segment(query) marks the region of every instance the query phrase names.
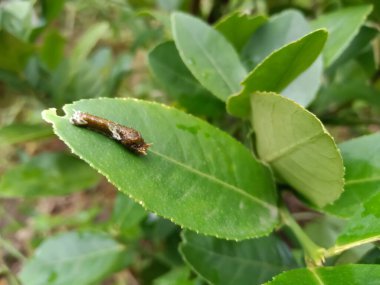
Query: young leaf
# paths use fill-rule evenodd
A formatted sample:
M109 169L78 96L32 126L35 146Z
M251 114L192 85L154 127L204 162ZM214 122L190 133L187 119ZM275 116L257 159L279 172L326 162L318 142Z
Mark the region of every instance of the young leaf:
M344 217L349 217L355 214L367 200L371 198L375 194L380 193L380 133L360 137L343 143L339 145L343 158L344 164L346 168L345 183L345 190L341 197L331 205L325 208L327 212Z
M343 191L344 179L344 169L341 156L333 140L321 123L314 115L296 103L280 95L272 93L258 93L251 95L252 123L257 137L257 150L261 159L269 163L278 175L289 184L300 194L310 202L318 207L322 207L336 200Z
M155 76L169 92L172 96L178 100L180 104L193 114L208 115L219 115L224 111L225 107L223 103L202 86L190 72L183 62L173 42L166 42L157 46L149 53L148 57L150 67Z
M363 6L357 6L345 8L329 14L325 14L319 17L315 20L311 22L312 27L316 29L321 28L326 28L329 32L329 38L326 44L326 47L323 52L323 55L325 66L330 66L344 51L357 34L364 23L367 17L372 10L372 6L368 5Z
M75 157L62 153L44 153L33 157L28 161L18 165L4 172L0 179L0 197L36 197L58 195L65 195L76 191L80 191L95 186L98 182L100 177L97 173L82 161Z
M273 281L267 283L264 285L336 285L340 284L353 285L377 285L380 278L380 265L357 265L347 265L332 267L309 268L297 269L283 273L274 278Z
M268 234L278 222L277 200L271 173L267 167L257 161L245 147L223 132L201 120L174 109L159 104L129 99L105 99L82 100L64 107L66 117L57 116L54 109L43 112L44 119L53 123L56 134L78 155L107 177L117 188L142 204L149 210L168 218L182 226L207 234L230 239L243 239ZM141 157L134 155L118 143L100 134L74 126L68 121L75 110L90 113L137 129L148 143L152 143L147 156Z
M276 50L307 35L311 30L309 23L302 13L298 11L289 9L270 18L269 22L260 27L257 32L253 35L248 43L245 47L242 53L243 62L251 69L261 62L266 57ZM280 94L295 101L303 106L307 106L315 97L320 86L323 69L322 57L320 55L311 66L287 86Z
M227 40L235 47L236 51L240 52L243 47L254 32L262 25L267 21L267 17L263 15L258 15L254 16L248 15L238 11L236 11L226 16L216 23L215 28L217 30L224 35Z
M46 285L71 284L93 284L101 280L123 266L126 253L124 246L120 244L111 237L105 234L100 233L82 232L68 232L45 240L36 250L34 255L24 266L19 276L22 284L35 285L45 284Z
M327 32L324 30L317 30L298 40L272 53L252 71L247 76L242 83L244 87L240 93L229 98L227 102L227 108L230 113L237 116L245 117L249 116L250 110L249 102L250 94L256 91L268 91L279 92L285 88L288 84L304 71L315 61L322 49L327 38Z
M216 285L227 284L251 285L260 284L269 280L274 276L284 271L289 270L297 266L287 246L280 240L274 236L271 236L239 242L227 241L195 234L194 232L184 231L182 234L182 242L180 246L180 252L187 263L199 274L211 283Z
M246 75L246 71L240 61L239 57L231 44L217 31L199 19L183 13L177 12L171 16L173 36L176 46L183 61L194 76L205 88L212 92L215 96L224 101L232 94L236 93L241 89L240 82Z

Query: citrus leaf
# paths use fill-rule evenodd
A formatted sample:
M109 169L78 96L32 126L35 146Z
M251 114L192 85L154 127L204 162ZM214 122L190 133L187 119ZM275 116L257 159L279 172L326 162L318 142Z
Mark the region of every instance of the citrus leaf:
M347 265L332 267L311 268L297 269L283 273L274 278L273 281L267 283L264 285L295 285L293 284L302 285L335 285L339 284L354 285L376 285L380 279L380 265Z
M362 206L360 211L349 220L345 228L342 232L338 237L336 242L335 251L341 251L357 246L367 243L376 241L380 239L380 193L377 193Z
M107 177L117 188L142 204L145 208L167 218L180 225L203 233L230 239L242 239L264 235L271 231L278 221L277 200L271 173L267 167L257 161L245 147L223 132L201 120L177 110L159 104L129 99L109 99L108 98L79 101L64 107L65 117L57 116L54 109L44 111L43 117L54 125L55 132L74 152ZM72 125L68 120L75 110L87 112L137 129L148 143L152 143L147 156L139 157L131 153L120 144L100 134Z
M321 207L331 203L339 197L343 190L344 178L344 169L342 159L333 139L325 129L317 117L293 101L277 94L257 92L251 96L252 120L253 127L256 133L257 143L257 150L261 159L269 163L278 175L295 189L302 196L314 205Z
M242 12L237 11L230 14L223 18L215 24L215 29L222 33L225 37L235 48L239 52L243 47L246 43L252 34L263 24L267 21L266 16L262 15L257 15L253 16L242 13Z
M315 20L311 22L312 27L316 29L321 28L326 28L329 32L329 38L323 51L323 55L325 66L329 66L343 53L350 43L358 33L361 27L372 10L372 5L365 5L363 6L357 6L345 8L329 14L322 15Z
M232 94L237 92L241 89L240 82L246 75L246 71L240 61L238 55L231 44L217 31L199 19L183 13L177 12L172 14L171 20L173 37L177 48L182 59L185 64L199 82L207 89L212 92L215 96L224 101Z
M180 246L180 252L185 260L192 269L214 285L229 284L250 285L261 284L266 281L270 280L273 276L282 272L296 267L296 263L287 246L280 240L274 236L271 236L239 242L221 240L211 237L202 236L189 231L183 231L182 236L182 242Z
M174 43L172 42L166 42L157 46L150 52L148 56L150 68L158 80L178 102L190 112L194 114L203 115L221 115L225 108L224 104L201 85L191 73L185 65L179 55Z
M338 200L334 202L334 204L327 207L324 210L335 215L345 217L349 217L355 214L367 200L371 198L375 194L380 193L380 133L360 137L343 143L339 145L343 158L344 164L346 168L345 183L345 191Z
M227 108L230 113L237 116L245 117L249 116L250 110L249 102L250 94L256 91L267 91L280 92L292 81L309 67L315 61L322 49L327 38L327 32L324 30L317 30L294 42L272 53L252 71L247 76L242 83L244 87L240 93L229 98L227 102Z
M81 284L86 285L93 284L123 266L122 258L125 258L125 248L111 237L105 234L88 232L68 232L57 236L51 237L43 242L36 250L33 257L25 264L20 273L19 277L23 284L34 285L42 285L40 284L52 285Z
M0 178L0 197L36 197L58 195L65 195L73 192L87 189L94 186L99 182L100 176L92 169L82 161L75 157L64 153L44 153L33 157L28 161L18 165L5 171Z

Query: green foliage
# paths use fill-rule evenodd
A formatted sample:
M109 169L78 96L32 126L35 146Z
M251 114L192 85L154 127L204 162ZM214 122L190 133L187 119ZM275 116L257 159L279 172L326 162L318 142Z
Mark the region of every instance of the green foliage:
M52 285L59 284L91 284L102 279L119 268L127 262L125 254L125 247L106 234L87 232L68 232L45 240L36 250L35 254L25 265L19 276L21 281L25 284L35 285L40 284Z
M203 285L207 284L378 284L380 279L378 242L380 238L379 209L379 127L380 123L379 4L373 0L311 1L194 1L180 0L162 1L53 1L13 0L0 4L0 176L0 279L12 285L79 284ZM70 120L75 111L87 112L136 129L149 145L147 156L136 156L116 140L119 134L109 130L113 138L73 125ZM43 123L40 114L43 109L43 118L54 127ZM78 158L66 153L70 149Z
M25 162L7 170L1 177L0 182L0 197L33 197L53 195L65 195L73 192L92 187L98 183L99 179L99 175L92 169L82 161L75 157L62 153L45 153L35 156Z

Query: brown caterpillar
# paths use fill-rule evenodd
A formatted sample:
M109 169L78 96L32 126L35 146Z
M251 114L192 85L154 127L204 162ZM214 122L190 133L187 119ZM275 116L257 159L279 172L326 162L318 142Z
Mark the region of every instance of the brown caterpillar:
M140 133L136 130L111 121L100 117L83 112L79 111L75 111L71 118L70 117L70 122L76 126L86 128L98 132L115 140L119 142L129 150L136 154L141 155L147 155L147 150L151 144L146 144Z

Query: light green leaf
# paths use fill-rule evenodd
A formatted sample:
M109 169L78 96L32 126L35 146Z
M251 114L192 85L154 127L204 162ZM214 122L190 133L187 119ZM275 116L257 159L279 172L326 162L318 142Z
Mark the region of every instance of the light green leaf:
M296 263L291 254L287 246L280 240L274 236L271 236L239 242L221 240L215 238L198 235L189 231L182 232L182 242L180 246L180 252L187 263L199 274L211 283L217 285L237 284L242 285L250 285L261 284L269 280L274 276L284 271L296 267Z
M126 254L124 246L120 244L107 234L87 232L68 232L50 238L44 241L36 250L33 257L25 264L19 276L22 284L35 285L68 285L75 284L88 285L101 280L118 269L123 266L123 260Z
M272 93L258 93L251 95L252 123L257 137L257 150L261 159L269 163L276 174L288 183L302 196L315 206L322 207L331 203L339 197L343 190L344 178L344 170L342 158L333 140L316 116L311 113L296 103L282 96Z
M375 194L380 193L380 133L360 137L343 143L339 145L343 158L344 164L346 168L345 183L345 190L341 197L332 205L329 206L323 209L330 213L344 217L349 217L355 214L367 200L371 198Z
M35 140L47 138L53 136L54 134L50 127L45 124L34 124L16 123L0 128L0 145L7 144L12 144L25 142Z
M0 178L0 197L35 197L57 195L65 195L76 191L80 191L95 186L98 182L100 177L97 173L82 161L75 157L62 153L44 153L37 156L33 157L28 161L18 165L5 171Z
M243 62L251 69L258 64L274 51L279 49L284 46L305 36L311 32L309 23L302 13L296 10L289 9L271 17L269 21L259 28L257 32L253 35L248 43L245 47L242 53ZM311 66L288 85L285 89L281 91L282 95L291 99L304 106L309 105L315 97L320 86L322 77L323 67L322 57L320 55Z
M237 92L241 89L240 83L246 75L246 71L240 61L239 57L231 44L217 31L199 19L183 13L177 12L172 14L171 20L173 37L177 48L182 59L185 64L199 82L221 100L225 101L227 97Z
M339 285L377 285L380 278L380 265L357 265L348 265L332 267L309 268L292 270L281 274L274 278L273 281L266 283L266 285Z
M143 207L129 198L128 196L120 192L117 197L115 203L112 216L112 223L115 228L122 232L127 231L133 227L137 225L146 217L147 213Z
M357 6L345 8L329 14L322 15L310 23L314 29L325 28L329 31L329 38L323 51L323 55L325 66L330 66L344 51L348 47L350 43L358 33L361 27L364 23L367 17L372 10L372 6L368 5L363 6Z
M64 107L65 117L57 116L53 108L42 113L45 120L53 123L56 134L78 155L107 177L117 188L142 204L149 210L167 218L180 225L206 234L232 239L242 239L264 235L271 231L278 221L278 213L276 205L276 195L271 174L267 167L258 162L245 147L223 132L201 120L174 109L159 104L129 99L105 99L82 100ZM73 126L69 121L74 109L86 112L138 129L148 143L152 143L147 156L139 157L133 154L116 142L95 132Z
M168 90L169 94L179 101L180 104L193 114L204 115L220 115L225 109L224 104L201 85L194 77L185 65L179 55L174 43L172 42L167 42L159 45L150 52L148 57L150 67L155 76L162 85Z
M103 37L104 37L109 30L109 26L106 22L102 22L96 24L91 27L81 36L76 44L73 48L71 53L70 60L71 65L72 69L72 74L76 72L80 68L84 61L87 57L98 41Z
M327 32L324 30L317 30L298 40L272 53L252 71L248 75L243 81L244 89L239 93L229 98L227 102L227 108L230 113L237 116L245 117L249 116L250 110L249 102L250 94L256 91L267 91L280 92L292 81L309 67L315 61L323 47L327 37Z
M253 16L237 11L230 14L223 18L215 24L215 29L222 33L226 38L235 48L239 52L243 47L246 43L252 34L262 25L267 21L267 17L263 15L257 15Z

